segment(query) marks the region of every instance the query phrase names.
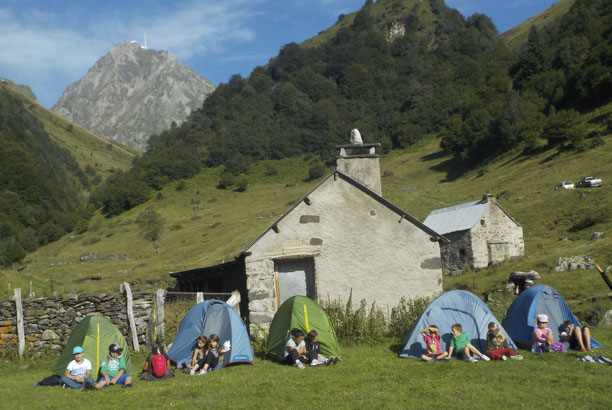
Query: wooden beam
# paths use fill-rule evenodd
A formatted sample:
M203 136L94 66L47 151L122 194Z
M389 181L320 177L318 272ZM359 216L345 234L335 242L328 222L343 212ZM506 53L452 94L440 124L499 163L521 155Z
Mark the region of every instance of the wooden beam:
M139 350L138 336L136 328L134 316L133 311L133 307L132 294L130 286L127 282L123 282L123 286L125 290L127 302L127 314L130 327L130 330L132 334L133 347L136 352L140 351Z
M155 309L154 334L154 338L153 342L164 339L165 332L165 328L164 324L165 316L164 306L165 300L165 291L162 289L157 289L155 293Z
M606 283L611 290L612 288L612 283L608 277L607 276L604 270L597 264L595 266L596 268L599 272L603 279Z
M21 293L21 288L14 288L14 299L16 308L17 322L18 339L19 347L19 357L23 359L23 355L25 347L25 341L24 320L22 304Z

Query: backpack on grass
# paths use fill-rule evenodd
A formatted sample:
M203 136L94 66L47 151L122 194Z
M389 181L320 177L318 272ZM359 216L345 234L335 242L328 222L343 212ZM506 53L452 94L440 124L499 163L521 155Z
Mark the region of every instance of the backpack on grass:
M160 354L156 354L151 357L152 372L155 377L162 377L166 374L167 370L167 361L165 355Z
M43 380L37 383L36 386L56 386L60 385L61 381L60 377L56 375L52 375L43 379Z

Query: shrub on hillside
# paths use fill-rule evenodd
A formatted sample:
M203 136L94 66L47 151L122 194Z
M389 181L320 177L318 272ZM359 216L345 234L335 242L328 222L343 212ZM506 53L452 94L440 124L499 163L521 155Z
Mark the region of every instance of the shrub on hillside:
M325 173L326 169L324 165L320 163L317 163L312 165L309 169L309 173L308 180L311 181L321 178Z

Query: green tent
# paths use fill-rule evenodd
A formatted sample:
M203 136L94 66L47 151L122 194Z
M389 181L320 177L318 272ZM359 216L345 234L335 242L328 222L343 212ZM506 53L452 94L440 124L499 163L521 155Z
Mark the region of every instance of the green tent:
M81 320L73 329L62 354L56 363L53 369L53 373L59 375L64 375L66 369L68 364L74 358L72 351L75 346L81 346L84 351L84 357L91 361L92 365L92 372L91 377L97 380L99 368L102 362L109 353L109 346L114 343L120 346L123 350L123 355L126 361L129 374L134 374L134 369L132 365L129 351L129 347L123 336L114 324L102 316L95 315L93 316L88 316Z
M293 296L285 301L279 308L274 317L270 328L268 338L267 353L279 360L283 359L286 341L291 337L290 333L291 329L296 328L301 329L306 334L311 330L316 330L318 334L318 338L321 348L321 354L328 357L334 356L339 357L340 351L336 335L325 312L316 302L309 298L304 296Z

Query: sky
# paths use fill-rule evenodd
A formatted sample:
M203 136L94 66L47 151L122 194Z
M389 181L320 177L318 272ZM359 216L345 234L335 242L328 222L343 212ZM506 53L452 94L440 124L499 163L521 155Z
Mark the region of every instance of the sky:
M358 11L366 0L0 0L0 78L6 78L18 84L29 85L42 105L48 108L52 107L70 83L78 81L95 62L119 42L136 40L143 45L145 32L149 49L169 51L185 64L215 84L226 83L234 73L247 77L255 67L264 65L277 54L283 45L293 42L299 43L318 34L336 23L339 15ZM447 5L458 10L466 17L478 12L490 16L500 34L553 5L557 0L446 0Z

